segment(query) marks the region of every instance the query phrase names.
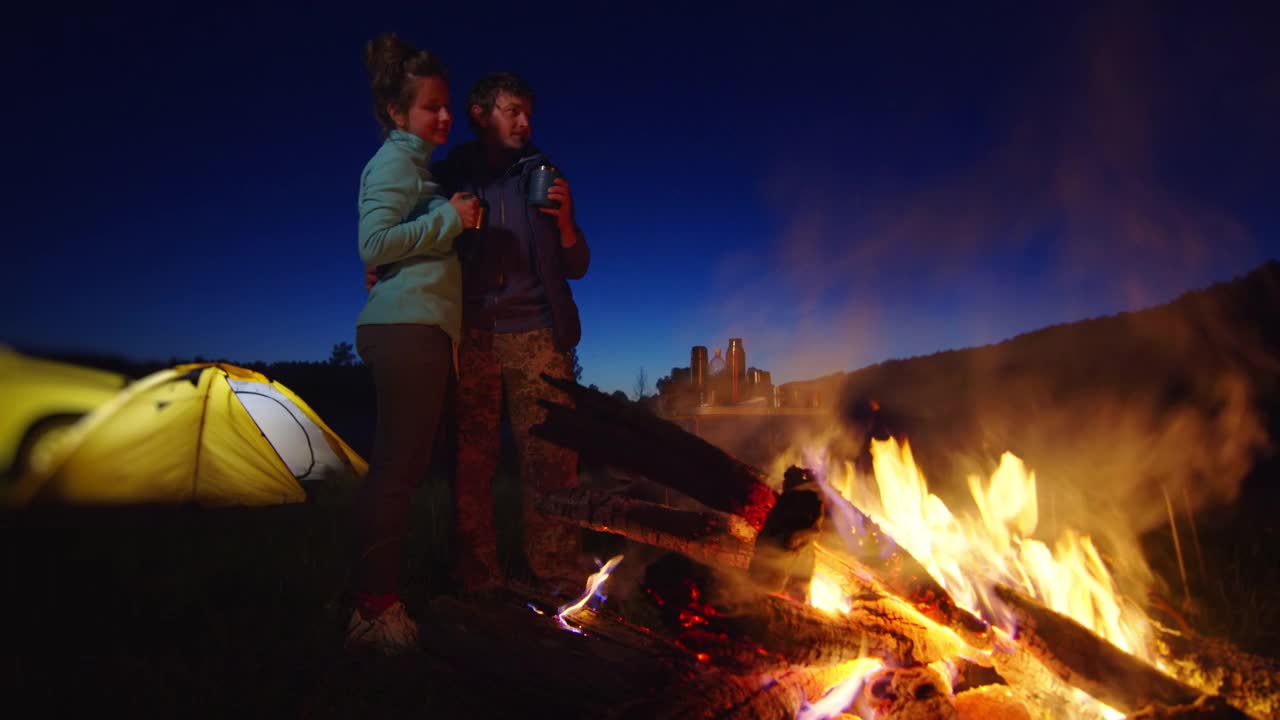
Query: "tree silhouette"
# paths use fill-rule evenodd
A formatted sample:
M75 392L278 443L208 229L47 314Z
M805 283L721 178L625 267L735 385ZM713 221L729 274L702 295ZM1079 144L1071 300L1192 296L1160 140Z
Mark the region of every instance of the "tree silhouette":
M581 383L583 372L578 353L575 346L570 352L572 363L572 368L573 376L576 382Z
M346 341L342 341L333 345L329 362L330 365L339 366L352 366L355 362L355 356L354 349L351 343Z
M646 399L648 392L648 381L645 369L641 367L638 372L633 388L635 395L635 400L640 401Z

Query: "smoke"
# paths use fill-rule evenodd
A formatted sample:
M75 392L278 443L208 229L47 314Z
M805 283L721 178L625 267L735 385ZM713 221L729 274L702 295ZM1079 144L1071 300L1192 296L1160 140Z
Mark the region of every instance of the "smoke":
M912 146L901 147L903 161L894 178L858 175L856 150L831 149L832 162L855 170L814 171L812 153L789 147L763 182L761 201L777 213L780 240L769 250L727 259L717 272L712 314L722 337L745 337L749 355L781 380L804 379L884 360L988 343L1051 323L1146 307L1170 300L1179 292L1230 276L1262 261L1260 244L1232 213L1167 173L1170 159L1184 156L1190 100L1155 9L1129 4L1097 10L1063 32L1068 50L1062 57L1020 58L1038 68L1002 107L991 107L993 141L966 165L956 164L944 173L913 166ZM1213 78L1197 78L1198 87L1213 85Z
M1099 539L1121 571L1139 582L1150 578L1138 549L1141 535L1170 524L1169 505L1179 519L1234 501L1259 454L1271 448L1258 397L1279 369L1275 352L1258 334L1280 299L1273 287L1262 316L1244 300L1182 302L1174 309L1105 316L1148 308L1260 264L1261 246L1234 213L1165 172L1189 135L1185 110L1194 106L1154 8L1128 4L1103 8L1064 31L1073 49L1064 59L1043 60L1038 83L1015 92L1000 137L970 164L921 181L876 190L781 161L762 192L779 215L780 241L764 255L735 257L719 269L714 312L726 336L745 337L749 364L772 368L775 383L864 368L850 377L828 437L809 425L785 440L795 447L822 447L832 456L856 457L867 428L850 410L876 399L889 428L907 434L932 485L952 507L971 507L963 481L972 472L986 478L1006 449L1020 456L1040 479L1040 537L1054 538L1069 527ZM779 453L770 473L776 479L799 455ZM1038 328L1093 317L1075 327L1021 335ZM966 353L939 352L977 346ZM1200 88L1217 82L1199 77Z

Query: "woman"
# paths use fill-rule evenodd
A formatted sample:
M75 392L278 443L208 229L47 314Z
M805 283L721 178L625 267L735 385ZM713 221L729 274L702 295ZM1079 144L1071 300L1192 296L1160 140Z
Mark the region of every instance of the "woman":
M466 193L448 199L438 196L427 165L434 148L446 142L451 125L445 68L435 56L389 34L369 42L364 55L371 81L375 114L386 138L362 172L359 196L359 250L363 264L379 267L379 278L357 320L357 351L373 373L378 413L370 470L356 500L357 555L351 578L356 603L347 630L346 646L393 654L416 648L419 630L397 595L397 581L412 492L427 470L460 331L461 277L453 242L464 229L475 224L479 201Z

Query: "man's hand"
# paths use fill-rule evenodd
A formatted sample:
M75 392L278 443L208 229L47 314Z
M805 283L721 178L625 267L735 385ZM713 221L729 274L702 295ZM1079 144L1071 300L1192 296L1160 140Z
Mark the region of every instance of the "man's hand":
M577 234L572 196L568 182L562 178L556 178L547 192L548 199L559 202L559 208L537 208L543 213L556 217L562 240L562 245L567 248L576 244L578 238Z
M365 273L364 277L366 290L370 291L377 282L379 278L378 276L377 267L373 265L367 265L365 268Z

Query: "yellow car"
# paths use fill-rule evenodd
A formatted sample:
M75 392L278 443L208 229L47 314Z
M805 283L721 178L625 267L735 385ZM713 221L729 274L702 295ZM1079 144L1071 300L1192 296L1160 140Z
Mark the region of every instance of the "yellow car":
M130 381L122 374L24 355L0 344L0 494L22 475L33 452L40 443L45 442L86 414L112 398Z

